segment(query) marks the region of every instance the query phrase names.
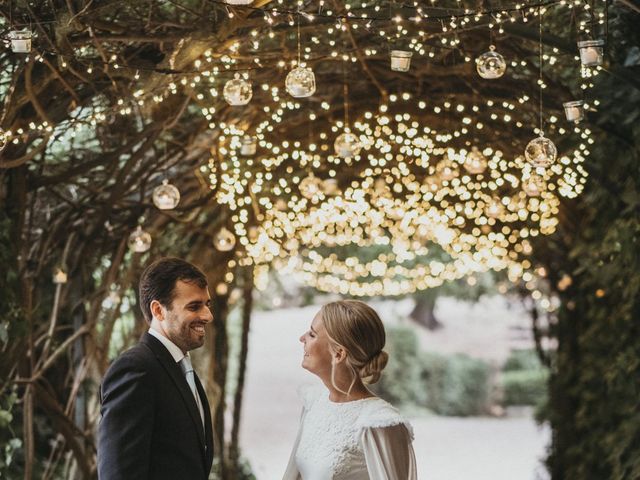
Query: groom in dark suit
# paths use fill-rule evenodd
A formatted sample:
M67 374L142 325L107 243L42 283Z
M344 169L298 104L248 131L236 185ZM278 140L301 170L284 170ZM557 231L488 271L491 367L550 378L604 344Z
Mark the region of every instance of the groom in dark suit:
M191 365L189 351L204 345L205 325L213 320L206 277L198 268L187 262L176 258L163 258L149 265L143 273L139 287L140 306L150 327L138 343L115 360L105 375L101 388L101 418L98 435L98 480L207 480L211 468L213 456L213 438L209 404L203 388Z

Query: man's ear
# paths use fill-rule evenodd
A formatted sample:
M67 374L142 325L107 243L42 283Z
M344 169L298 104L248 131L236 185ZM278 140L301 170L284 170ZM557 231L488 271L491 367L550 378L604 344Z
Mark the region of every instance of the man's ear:
M160 302L156 300L153 300L150 305L150 309L152 316L158 319L159 320L164 320L165 309L164 308Z

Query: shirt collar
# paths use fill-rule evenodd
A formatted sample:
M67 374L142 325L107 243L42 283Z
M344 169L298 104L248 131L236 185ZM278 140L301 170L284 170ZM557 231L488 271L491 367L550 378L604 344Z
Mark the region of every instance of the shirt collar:
M158 339L170 353L176 363L179 363L186 356L188 356L188 353L185 355L180 348L160 332L151 327L150 326L148 333Z

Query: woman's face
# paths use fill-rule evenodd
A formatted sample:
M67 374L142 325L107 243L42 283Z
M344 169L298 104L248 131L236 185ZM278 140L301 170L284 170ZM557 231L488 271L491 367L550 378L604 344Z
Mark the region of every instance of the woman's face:
M304 355L302 363L302 367L322 378L327 378L330 376L332 360L332 354L327 334L320 313L318 313L314 318L308 331L303 334L300 339L304 346Z

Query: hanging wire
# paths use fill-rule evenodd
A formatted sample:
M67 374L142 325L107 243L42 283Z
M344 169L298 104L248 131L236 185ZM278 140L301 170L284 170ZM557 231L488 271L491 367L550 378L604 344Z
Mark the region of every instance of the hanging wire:
M347 72L347 65L346 53L343 53L343 86L344 106L344 110L345 130L350 130L349 124L348 97L348 86L347 79L348 81ZM346 39L345 41L343 37L343 51L346 52ZM346 19L343 19L343 22L346 23Z
M539 122L540 136L543 136L543 111L542 113L543 105L543 78L542 74L543 62L543 55L542 32L542 22L543 12L540 6L538 10L539 18L539 81Z
M301 55L300 31L300 12L298 8L297 19L297 67L300 67Z
M349 126L348 91L347 75L346 68L346 61L347 60L343 59L343 85L344 107L344 112L345 130L349 130L350 128Z

